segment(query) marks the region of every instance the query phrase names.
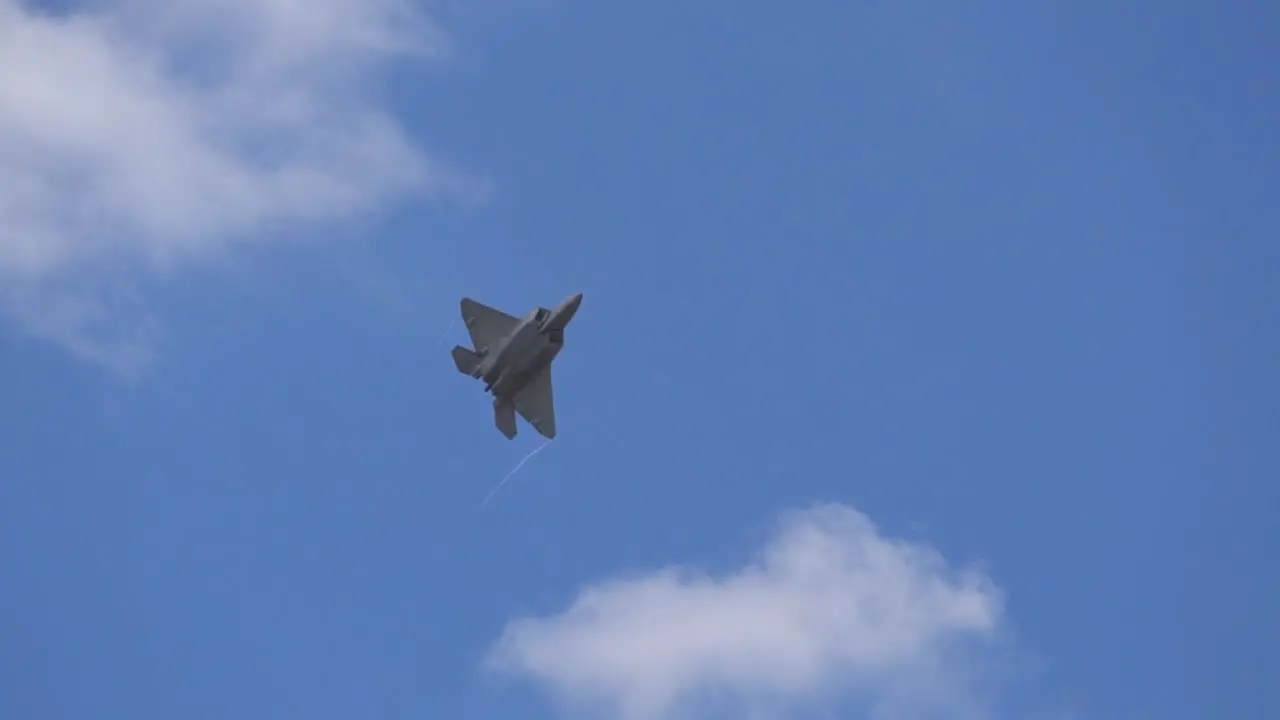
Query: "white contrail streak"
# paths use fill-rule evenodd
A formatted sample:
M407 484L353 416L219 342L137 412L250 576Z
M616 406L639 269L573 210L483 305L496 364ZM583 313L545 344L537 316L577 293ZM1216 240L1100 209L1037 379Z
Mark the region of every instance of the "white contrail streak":
M510 478L518 472L524 464L543 449L549 445L551 441L547 440L528 454L497 484L481 504L480 507L483 508Z
M457 319L456 317L451 320L447 329L440 337L434 347L438 349L448 337L453 330L456 324Z

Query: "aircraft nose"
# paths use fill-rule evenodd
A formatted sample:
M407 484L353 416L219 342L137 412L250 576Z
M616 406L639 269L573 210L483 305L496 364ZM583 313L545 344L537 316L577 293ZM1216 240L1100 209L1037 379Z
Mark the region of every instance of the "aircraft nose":
M566 299L555 310L549 325L563 329L573 317L576 313L583 297L583 293L579 293Z

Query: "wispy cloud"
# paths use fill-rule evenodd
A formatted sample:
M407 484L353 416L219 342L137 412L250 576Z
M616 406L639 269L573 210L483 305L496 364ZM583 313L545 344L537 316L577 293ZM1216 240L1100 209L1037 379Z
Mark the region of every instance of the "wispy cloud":
M829 505L787 515L756 562L719 578L682 569L666 569L644 576L610 580L588 588L563 612L548 617L516 619L509 624L490 655L491 669L534 680L567 707L594 717L620 717L629 720L682 717L725 709L731 717L792 717L802 708L858 707L872 717L962 717L978 708L972 686L974 650L999 634L1003 610L1001 595L987 577L972 569L953 569L930 547L883 536L865 516L843 505Z
M35 334L59 340L74 352L121 367L144 361L148 345L136 322L123 323L110 298L137 273L163 272L222 253L236 245L280 240L301 222L352 218L410 194L452 193L469 199L483 187L427 158L406 133L379 92L378 81L390 62L447 56L446 38L410 0L192 0L158 3L135 0L104 0L68 14L50 15L18 0L0 0L0 290L2 307Z

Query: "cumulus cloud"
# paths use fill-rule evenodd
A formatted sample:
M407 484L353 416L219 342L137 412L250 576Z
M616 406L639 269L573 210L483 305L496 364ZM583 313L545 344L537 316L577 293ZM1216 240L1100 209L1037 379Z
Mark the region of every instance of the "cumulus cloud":
M733 717L793 717L798 708L832 702L879 717L962 716L977 707L968 690L977 650L995 637L1003 619L1001 594L984 575L972 569L953 569L930 547L883 536L865 516L846 506L829 505L787 515L755 563L718 578L684 569L664 569L645 576L610 580L585 589L567 609L550 616L517 619L509 623L488 659L491 669L534 680L567 706L592 716L647 720L726 710Z
M444 37L411 0L100 0L68 13L50 14L20 0L0 1L0 301L29 331L59 340L76 352L117 364L140 356L138 326L122 327L112 297L128 291L127 280L213 256L238 244L279 240L300 222L337 220L360 215L409 194L454 193L469 199L484 188L426 158L405 132L376 87L384 69L397 60L438 58L448 53Z

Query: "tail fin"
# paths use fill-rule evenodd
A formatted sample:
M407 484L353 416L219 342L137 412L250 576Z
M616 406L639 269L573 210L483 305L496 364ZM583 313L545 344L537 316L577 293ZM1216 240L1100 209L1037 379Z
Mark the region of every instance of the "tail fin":
M494 402L495 424L502 433L509 439L513 439L517 433L514 404L510 401L495 398Z
M459 371L460 372L474 377L479 369L482 361L481 357L472 351L460 346L455 346L451 352L452 356Z

